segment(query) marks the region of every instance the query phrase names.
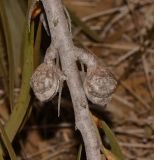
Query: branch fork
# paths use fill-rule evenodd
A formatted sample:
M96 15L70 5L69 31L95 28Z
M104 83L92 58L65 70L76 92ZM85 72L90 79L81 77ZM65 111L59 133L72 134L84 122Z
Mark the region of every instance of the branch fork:
M111 98L111 96L115 89L117 84L116 80L106 67L102 65L99 58L94 55L88 51L77 47L73 45L72 35L69 29L69 25L66 18L61 0L39 0L42 2L46 15L50 32L52 36L52 40L51 44L47 50L43 63L37 68L33 74L31 79L30 84L37 98L41 101L46 101L51 99L55 96L59 89L61 82L62 84L65 79L69 88L74 108L76 128L80 130L85 146L87 158L89 160L101 160L101 148L99 140L96 129L89 113L89 109L88 105L87 98L94 103L99 104L103 106L107 104ZM76 64L77 59L83 63L87 66L87 73L83 83ZM33 2L29 12L28 24L30 25L31 15L34 7L38 0L33 1ZM61 63L61 68L55 64L55 59L59 56Z

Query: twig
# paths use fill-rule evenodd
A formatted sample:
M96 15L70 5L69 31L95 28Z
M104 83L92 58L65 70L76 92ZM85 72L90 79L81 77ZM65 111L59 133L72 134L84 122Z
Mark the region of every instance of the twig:
M131 93L142 105L146 107L145 108L149 110L151 108L143 99L143 98L138 95L130 88L123 82L121 80L120 84L121 82L121 85Z
M24 128L23 130L27 130L38 129L36 130L43 129L53 129L57 128L58 129L69 128L73 128L73 124L69 123L62 123L60 124L56 125L58 124L53 125L55 124L45 125L39 126L41 125L37 126L39 125L35 125L29 126Z
M83 22L79 19L81 18L77 18L79 17L77 16L76 15L72 10L67 8L69 12L73 22L77 25L79 25L82 30L83 30L85 34L95 41L97 42L101 42L101 40L98 34L94 31L89 28L88 25L87 25Z
M129 92L133 97L134 95L134 99L135 98L144 106L146 106L144 107L148 110L151 108L149 104L146 104L148 103L144 101L143 98L138 95L128 86L127 85L125 82L121 81L118 82L121 84L128 92L129 90ZM120 78L118 76L114 74L114 76L118 79Z
M114 99L120 102L126 106L130 107L128 108L133 108L134 106L132 103L124 99L124 98L117 95L113 95L113 99Z
M63 149L55 151L53 151L55 152L49 155L42 159L44 160L48 160L55 159L53 158L61 155L59 154L65 153L69 153L68 149L67 148L63 148Z
M143 129L131 129L127 130L126 127L119 127L113 130L117 133L124 134L128 134L138 136L140 135L140 138L142 134L142 138L144 134L145 136L145 130Z
M124 9L124 7L127 8L124 6L120 7L119 7L107 10L108 11L102 11L97 13L91 14L93 15L89 15L87 16L82 18L81 21L83 22L87 22L85 21L91 20L95 18L97 18L101 16L106 16L112 14L113 14ZM80 28L78 28L74 34L75 35L76 35L82 30L81 26Z
M112 65L118 65L130 57L135 54L139 51L140 47L135 47L135 48L129 51L124 55L118 58L118 60Z
M154 149L154 145L152 144L147 144L133 143L129 143L119 142L120 145L124 147L131 148L136 148L149 149Z
M119 22L119 20L123 18L125 16L127 16L125 15L129 12L128 11L127 7L123 7L125 8L122 8L120 13L113 18L110 22L110 23L107 24L103 30L102 34L101 32L101 37L102 39L106 38L106 36L109 31L115 23Z
M47 51L44 61L36 70L33 75L30 82L36 96L42 101L50 100L57 92L60 84L62 80L66 77L67 84L69 88L73 104L74 111L75 115L75 120L76 128L80 131L84 141L87 158L89 160L101 160L101 155L100 151L101 149L100 144L96 129L90 116L88 104L86 96L93 102L104 105L111 99L111 95L115 89L117 83L114 78L112 74L102 65L96 56L89 52L79 48L75 47L72 40L72 34L69 29L66 17L65 18L64 9L61 0L47 0L42 1L43 6L46 13L48 24L52 38L52 43ZM78 60L84 63L87 67L87 73L83 85L80 75L76 62ZM57 53L60 58L62 69L62 71L55 66L55 60ZM33 8L31 8L29 14L29 26L32 10ZM37 1L35 0L31 7L33 7Z
M100 152L99 143L97 139L96 133L90 118L89 115L88 103L87 103L85 95L81 84L81 80L77 69L75 56L73 50L74 46L72 40L72 36L70 32L69 31L66 19L63 11L63 7L60 0L51 0L49 1L43 1L44 8L46 12L50 31L52 34L52 39L55 46L58 50L61 61L62 67L64 72L67 77L67 82L71 95L73 103L75 115L76 122L76 126L80 131L83 137L85 144L86 151L88 160L99 160L100 158Z
M106 16L112 14L113 14L120 11L124 9L124 7L127 8L125 6L121 6L121 7L114 8L107 10L98 12L91 15L86 16L82 18L83 23L84 22L92 19L101 17L102 16Z
M112 26L125 16L126 16L126 14L130 12L130 8L126 7L128 6L124 6L119 9L120 13L113 18L110 22L110 23L107 24L103 30L100 37L103 39L105 39L108 33L112 28ZM148 1L150 2L146 2L137 7L140 8L146 6L144 5L149 5L153 3L154 3L154 1ZM131 8L131 12L136 9L137 9L136 5L132 10ZM135 23L133 24L136 24L136 21L134 20Z
M152 99L154 99L154 93L152 88L153 88L150 81L149 72L148 65L145 58L145 55L142 56L142 61L144 69L145 75L147 81L147 85Z
M30 155L27 155L26 160L31 160L35 158L36 157L37 157L46 152L50 152L55 154L54 155L55 155L56 146L48 146L46 147L45 147L39 151L34 153ZM63 142L59 144L60 148L65 148L65 150L69 150L68 149L73 147L78 144L75 142L72 143L71 141L69 142ZM53 154L49 155L51 156L52 155L53 156Z

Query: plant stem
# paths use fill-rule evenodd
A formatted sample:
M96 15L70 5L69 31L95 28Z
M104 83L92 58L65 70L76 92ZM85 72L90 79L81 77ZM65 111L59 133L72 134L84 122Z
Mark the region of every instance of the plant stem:
M89 160L100 160L101 158L99 141L97 136L96 131L89 113L89 109L88 104L83 87L79 73L76 63L77 58L76 51L75 47L72 40L72 35L69 29L66 17L65 16L62 3L61 0L42 0L43 5L46 13L49 27L52 38L52 43L57 49L59 53L60 58L62 67L62 69L67 78L67 83L70 91L74 109L75 117L75 121L77 129L81 132L85 146L87 158Z

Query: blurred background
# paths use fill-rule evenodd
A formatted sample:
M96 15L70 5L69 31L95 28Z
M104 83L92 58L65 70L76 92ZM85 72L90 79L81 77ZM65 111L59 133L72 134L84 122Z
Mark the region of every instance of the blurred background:
M115 134L126 160L153 160L154 158L154 73L154 0L62 0L69 11L72 24L72 30L74 41L76 44L89 49L104 61L114 74L118 81L118 86L114 94L111 102L105 107L98 106L90 103L89 105L94 115L99 119L104 120ZM13 147L19 160L46 160L50 159L55 160L76 160L79 145L82 143L82 139L78 131L75 131L74 118L74 114L68 88L64 83L61 102L61 113L59 119L57 114L58 99L58 95L49 102L45 103L40 103L31 92L31 99L29 99L29 109L26 110L26 117L13 141ZM24 56L25 50L23 50L25 36L25 32L27 16L28 4L27 0L0 0L0 121L4 126L8 121L21 90L23 66L24 62ZM34 31L34 69L42 62L46 50L51 41L50 34L47 29L40 20L40 14L45 12L40 2L34 9L31 20L35 22ZM103 131L101 134L106 148L110 148L108 140L105 137ZM85 159L83 155L82 159Z

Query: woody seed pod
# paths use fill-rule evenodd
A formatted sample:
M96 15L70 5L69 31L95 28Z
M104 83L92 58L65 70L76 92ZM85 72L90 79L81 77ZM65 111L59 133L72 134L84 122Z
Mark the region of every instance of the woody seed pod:
M38 67L33 74L30 81L30 84L33 90L36 97L42 102L47 101L51 99L55 96L58 91L60 83L60 81L64 80L64 76L62 72L53 64L42 63L42 64L38 66Z
M87 70L87 74L84 81L84 89L87 97L92 103L102 105L104 106L105 105L111 100L111 96L115 89L117 84L117 82L112 74L105 68L101 66L96 66L95 68L93 67L88 68Z

